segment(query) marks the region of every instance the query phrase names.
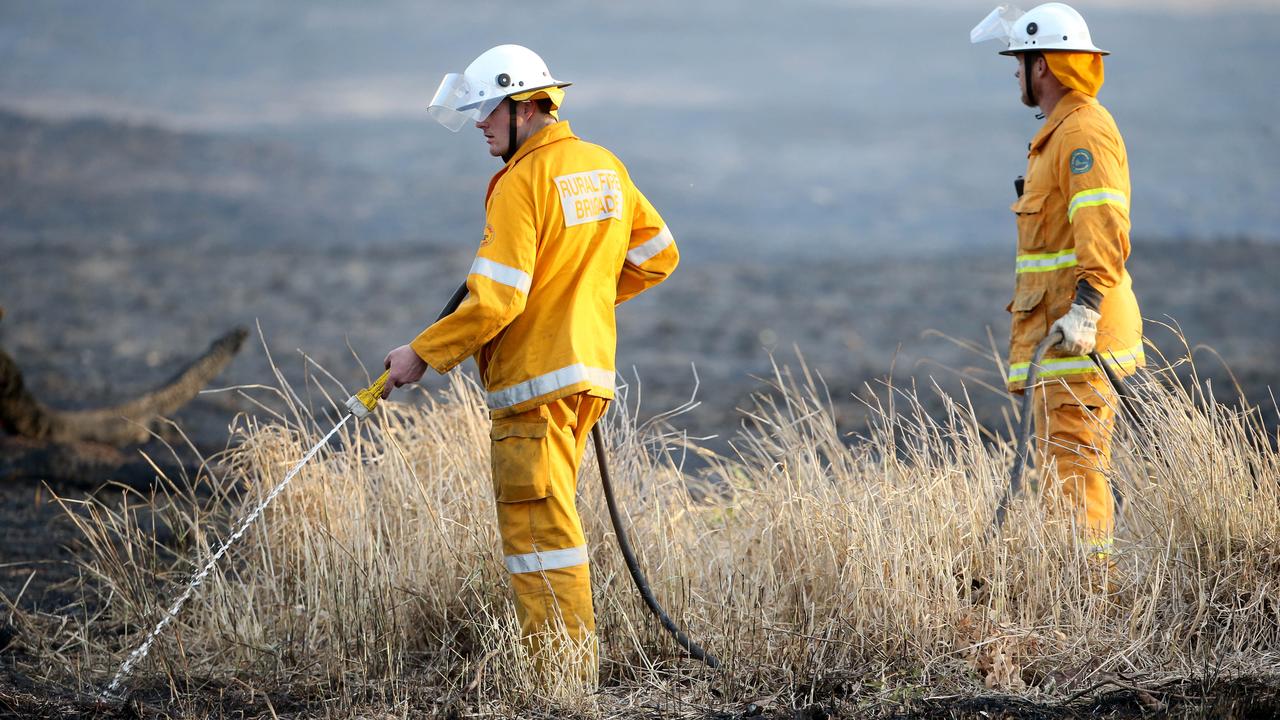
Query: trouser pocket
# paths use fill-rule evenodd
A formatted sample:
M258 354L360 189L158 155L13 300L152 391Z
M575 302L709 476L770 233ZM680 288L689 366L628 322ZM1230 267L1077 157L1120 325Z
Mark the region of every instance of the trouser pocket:
M492 473L495 496L498 502L513 503L546 498L550 493L549 462L549 450L547 446L548 422L546 418L521 416L495 421L491 431L491 451Z
M1037 394L1036 418L1039 453L1048 470L1051 466L1057 473L1057 485L1046 487L1046 497L1065 501L1075 511L1089 541L1095 543L1108 541L1114 529L1114 500L1106 473L1110 465L1109 439L1114 417L1110 404L1115 398L1099 395L1089 383L1051 383Z

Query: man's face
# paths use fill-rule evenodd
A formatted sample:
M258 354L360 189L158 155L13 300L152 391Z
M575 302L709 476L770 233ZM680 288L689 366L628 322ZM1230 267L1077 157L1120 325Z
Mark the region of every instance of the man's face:
M510 102L503 101L493 110L487 118L482 121L477 122L475 126L482 131L487 142L491 156L496 157L502 157L507 153L509 142L509 132Z

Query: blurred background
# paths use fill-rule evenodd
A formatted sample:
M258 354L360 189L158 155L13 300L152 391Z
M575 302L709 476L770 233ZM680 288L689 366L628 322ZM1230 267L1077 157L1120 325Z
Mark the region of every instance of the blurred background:
M541 54L558 77L572 81L562 115L580 136L614 150L675 232L684 262L668 283L620 309L619 369L643 418L678 405L696 389L701 405L674 422L697 435L729 436L772 361L795 365L798 353L824 378L845 428L855 433L866 416L857 395L884 377L957 391L965 377L982 419L997 424L1004 405L995 356L967 350L948 338L1004 352L1015 240L1012 179L1025 169L1025 146L1041 123L1020 104L1014 64L995 44L969 45L968 30L992 9L991 1L586 2L222 2L194 4L125 0L107 3L0 1L0 307L0 341L49 403L71 408L123 397L157 383L226 329L241 324L262 332L221 378L224 385L274 383L266 350L290 380L302 381L305 352L352 388L380 370L385 351L410 339L432 320L466 272L480 237L486 181L499 167L474 128L452 135L423 113L441 77L497 43L523 43ZM1268 73L1280 65L1280 7L1276 2L1079 2L1097 45L1112 51L1100 99L1113 113L1127 142L1132 175L1133 276L1153 344L1173 359L1193 353L1203 373L1230 395L1224 360L1247 395L1276 417L1271 395L1280 337L1280 101ZM225 444L227 422L246 402L227 392L205 395L179 417L203 447Z

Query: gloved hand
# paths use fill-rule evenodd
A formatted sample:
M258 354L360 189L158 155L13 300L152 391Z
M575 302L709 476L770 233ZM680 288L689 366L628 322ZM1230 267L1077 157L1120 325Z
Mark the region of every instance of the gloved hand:
M1050 335L1056 330L1061 330L1064 339L1055 346L1072 355L1086 355L1094 351L1096 344L1097 323L1101 316L1099 312L1093 310L1081 304L1073 303L1066 314L1053 323L1050 329Z

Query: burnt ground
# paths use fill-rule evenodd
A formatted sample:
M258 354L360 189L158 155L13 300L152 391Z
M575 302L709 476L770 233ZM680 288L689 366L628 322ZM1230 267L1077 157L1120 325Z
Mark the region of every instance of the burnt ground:
M712 720L835 720L846 717L873 720L1074 720L1088 718L1153 718L1236 720L1271 719L1280 714L1280 680L1238 680L1215 682L1177 680L1147 689L1105 687L1089 688L1061 703L1043 703L1011 696L934 696L921 687L912 698L819 693L794 703L725 702L714 708L690 706L670 698L668 707L653 707L614 717L661 719L674 716ZM140 687L129 698L105 700L45 686L13 672L11 666L0 680L0 718L133 720L137 719L208 718L243 720L250 718L312 718L341 716L364 717L427 717L458 718L483 716L467 698L442 697L426 688L402 689L394 701L346 697L340 710L333 699L317 692L301 693L285 688L262 688L243 683L231 685L210 682L197 687ZM524 716L541 720L565 716L552 711L531 710Z
M86 407L124 399L159 382L231 326L262 327L264 342L250 342L216 385L274 384L272 361L299 388L307 388L304 351L353 389L389 348L409 339L443 305L471 259L471 244L391 221L418 197L366 175L341 171L281 146L98 121L48 121L0 112L0 308L0 343L18 362L36 395L53 407ZM1008 334L1003 306L1012 290L1011 252L979 248L917 255L833 246L828 258L703 253L696 237L682 237L683 265L665 285L620 308L619 368L644 418L678 405L697 387L700 406L674 420L677 426L723 449L774 358L794 366L796 348L827 383L841 426L855 434L867 424L863 385L891 376L898 386L918 383L931 409L930 382L954 393L965 376L980 420L999 429L1008 400L979 386L997 379L994 362L939 337L1001 348ZM1135 237L1130 265L1152 342L1174 359L1188 352L1165 322L1185 333L1202 374L1220 399L1234 397L1234 379L1276 432L1275 359L1280 353L1279 245L1246 239L1162 240ZM76 530L41 483L0 484L0 593L25 608L59 613L77 607ZM949 717L1074 717L1097 710L1127 717L1143 713L1137 693L1120 693L1091 706L1041 707L1010 699L956 698L876 706L856 716ZM15 664L24 651L7 622L0 634L0 712L24 717L94 717L59 690L26 681ZM174 417L203 455L225 448L231 418L254 407L233 392L201 395ZM251 694L243 688L203 688L186 699L213 717L241 717L316 710L315 699ZM1251 711L1249 701L1276 712L1274 694L1210 684L1211 691L1183 692L1187 707L1225 707L1203 716L1271 717ZM158 691L140 712L112 710L100 717L159 717L181 709ZM81 483L52 490L75 500L88 492ZM834 697L823 712L840 712L844 701ZM762 716L793 717L770 708L761 708ZM310 403L323 404L319 393L303 393Z

